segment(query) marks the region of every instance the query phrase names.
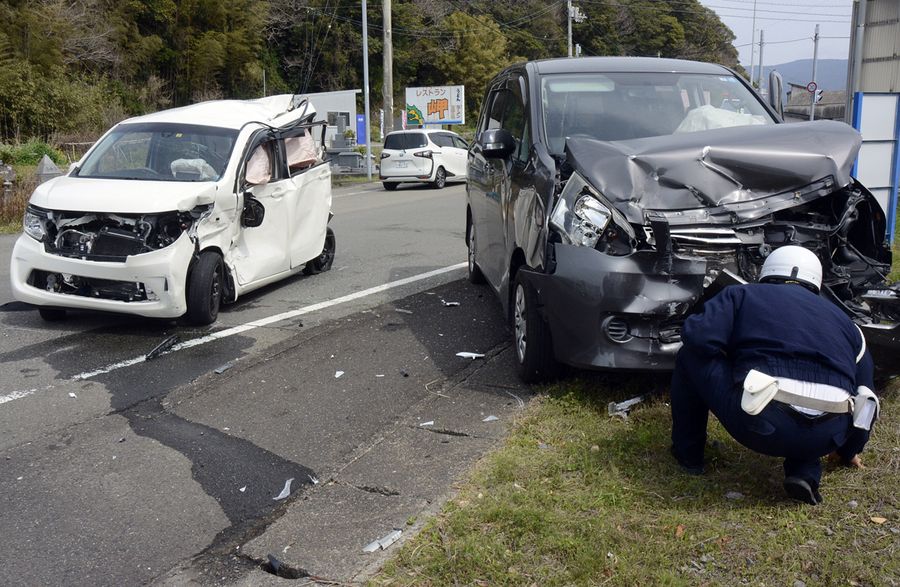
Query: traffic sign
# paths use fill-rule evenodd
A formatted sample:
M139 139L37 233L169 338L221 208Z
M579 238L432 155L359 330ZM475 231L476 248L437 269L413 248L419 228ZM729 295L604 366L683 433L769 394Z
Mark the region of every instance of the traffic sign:
M808 84L807 84L806 88L809 93L813 93L817 90L817 86L816 82L813 81Z

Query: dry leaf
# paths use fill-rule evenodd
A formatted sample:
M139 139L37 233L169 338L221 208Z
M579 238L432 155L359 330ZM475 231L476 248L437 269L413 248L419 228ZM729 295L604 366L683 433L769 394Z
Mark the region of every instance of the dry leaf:
M887 520L886 518L882 517L870 517L871 521L877 524L884 524Z
M676 528L675 533L675 537L678 538L682 538L685 532L685 526L681 524L679 524Z

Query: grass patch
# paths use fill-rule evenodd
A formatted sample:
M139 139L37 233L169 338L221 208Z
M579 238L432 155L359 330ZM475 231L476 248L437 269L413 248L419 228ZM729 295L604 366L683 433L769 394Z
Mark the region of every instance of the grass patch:
M531 403L515 424L503 446L483 459L454 499L369 582L373 585L791 585L798 580L810 585L900 585L900 421L896 389L889 393L883 404L884 414L864 455L866 470L833 469L824 474L822 491L826 503L815 508L788 501L783 494L781 460L755 454L739 445L711 418L706 474L697 478L680 473L669 454L671 413L663 398L637 407L627 421L607 417L606 402L629 396L620 390L613 399L610 382L586 379L559 384ZM727 492L740 492L742 499L727 499Z

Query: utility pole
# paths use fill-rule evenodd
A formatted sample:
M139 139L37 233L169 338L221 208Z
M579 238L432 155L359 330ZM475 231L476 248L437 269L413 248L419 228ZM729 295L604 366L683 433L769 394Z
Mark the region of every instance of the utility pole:
M817 24L815 28L814 41L814 51L812 69L812 81L815 85L817 70L817 60L819 36L819 24ZM814 91L811 95L810 115L808 120L813 121L815 116L816 92Z
M383 59L383 68L384 72L383 85L383 109L387 114L384 126L384 134L392 131L393 129L392 60L392 35L391 0L383 0L383 15L384 31L383 42L384 46ZM384 138L382 135L382 142Z
M369 128L370 124L369 76L368 63L367 12L367 0L362 0L362 31L363 53L364 101L364 114L365 118L364 131L364 135L366 143L366 160L367 178L370 182L372 178L371 155L371 144Z
M753 84L754 74L755 72L754 67L755 47L756 29L755 31L756 13L756 4L757 0L754 0L753 9L752 21L751 48L750 78L751 87Z
M568 55L570 58L573 56L572 33L572 0L567 0L567 15L568 33L567 37Z
M762 90L762 82L764 78L763 56L764 40L764 30L760 29L759 46L759 71L757 79L757 87L761 93Z

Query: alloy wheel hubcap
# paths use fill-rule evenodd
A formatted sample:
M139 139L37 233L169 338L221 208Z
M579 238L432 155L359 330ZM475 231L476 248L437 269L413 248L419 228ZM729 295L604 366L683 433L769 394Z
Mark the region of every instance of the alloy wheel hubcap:
M526 330L527 325L525 316L526 308L524 289L522 285L517 285L515 294L514 321L515 339L517 356L520 362L524 362L526 347L527 343Z

